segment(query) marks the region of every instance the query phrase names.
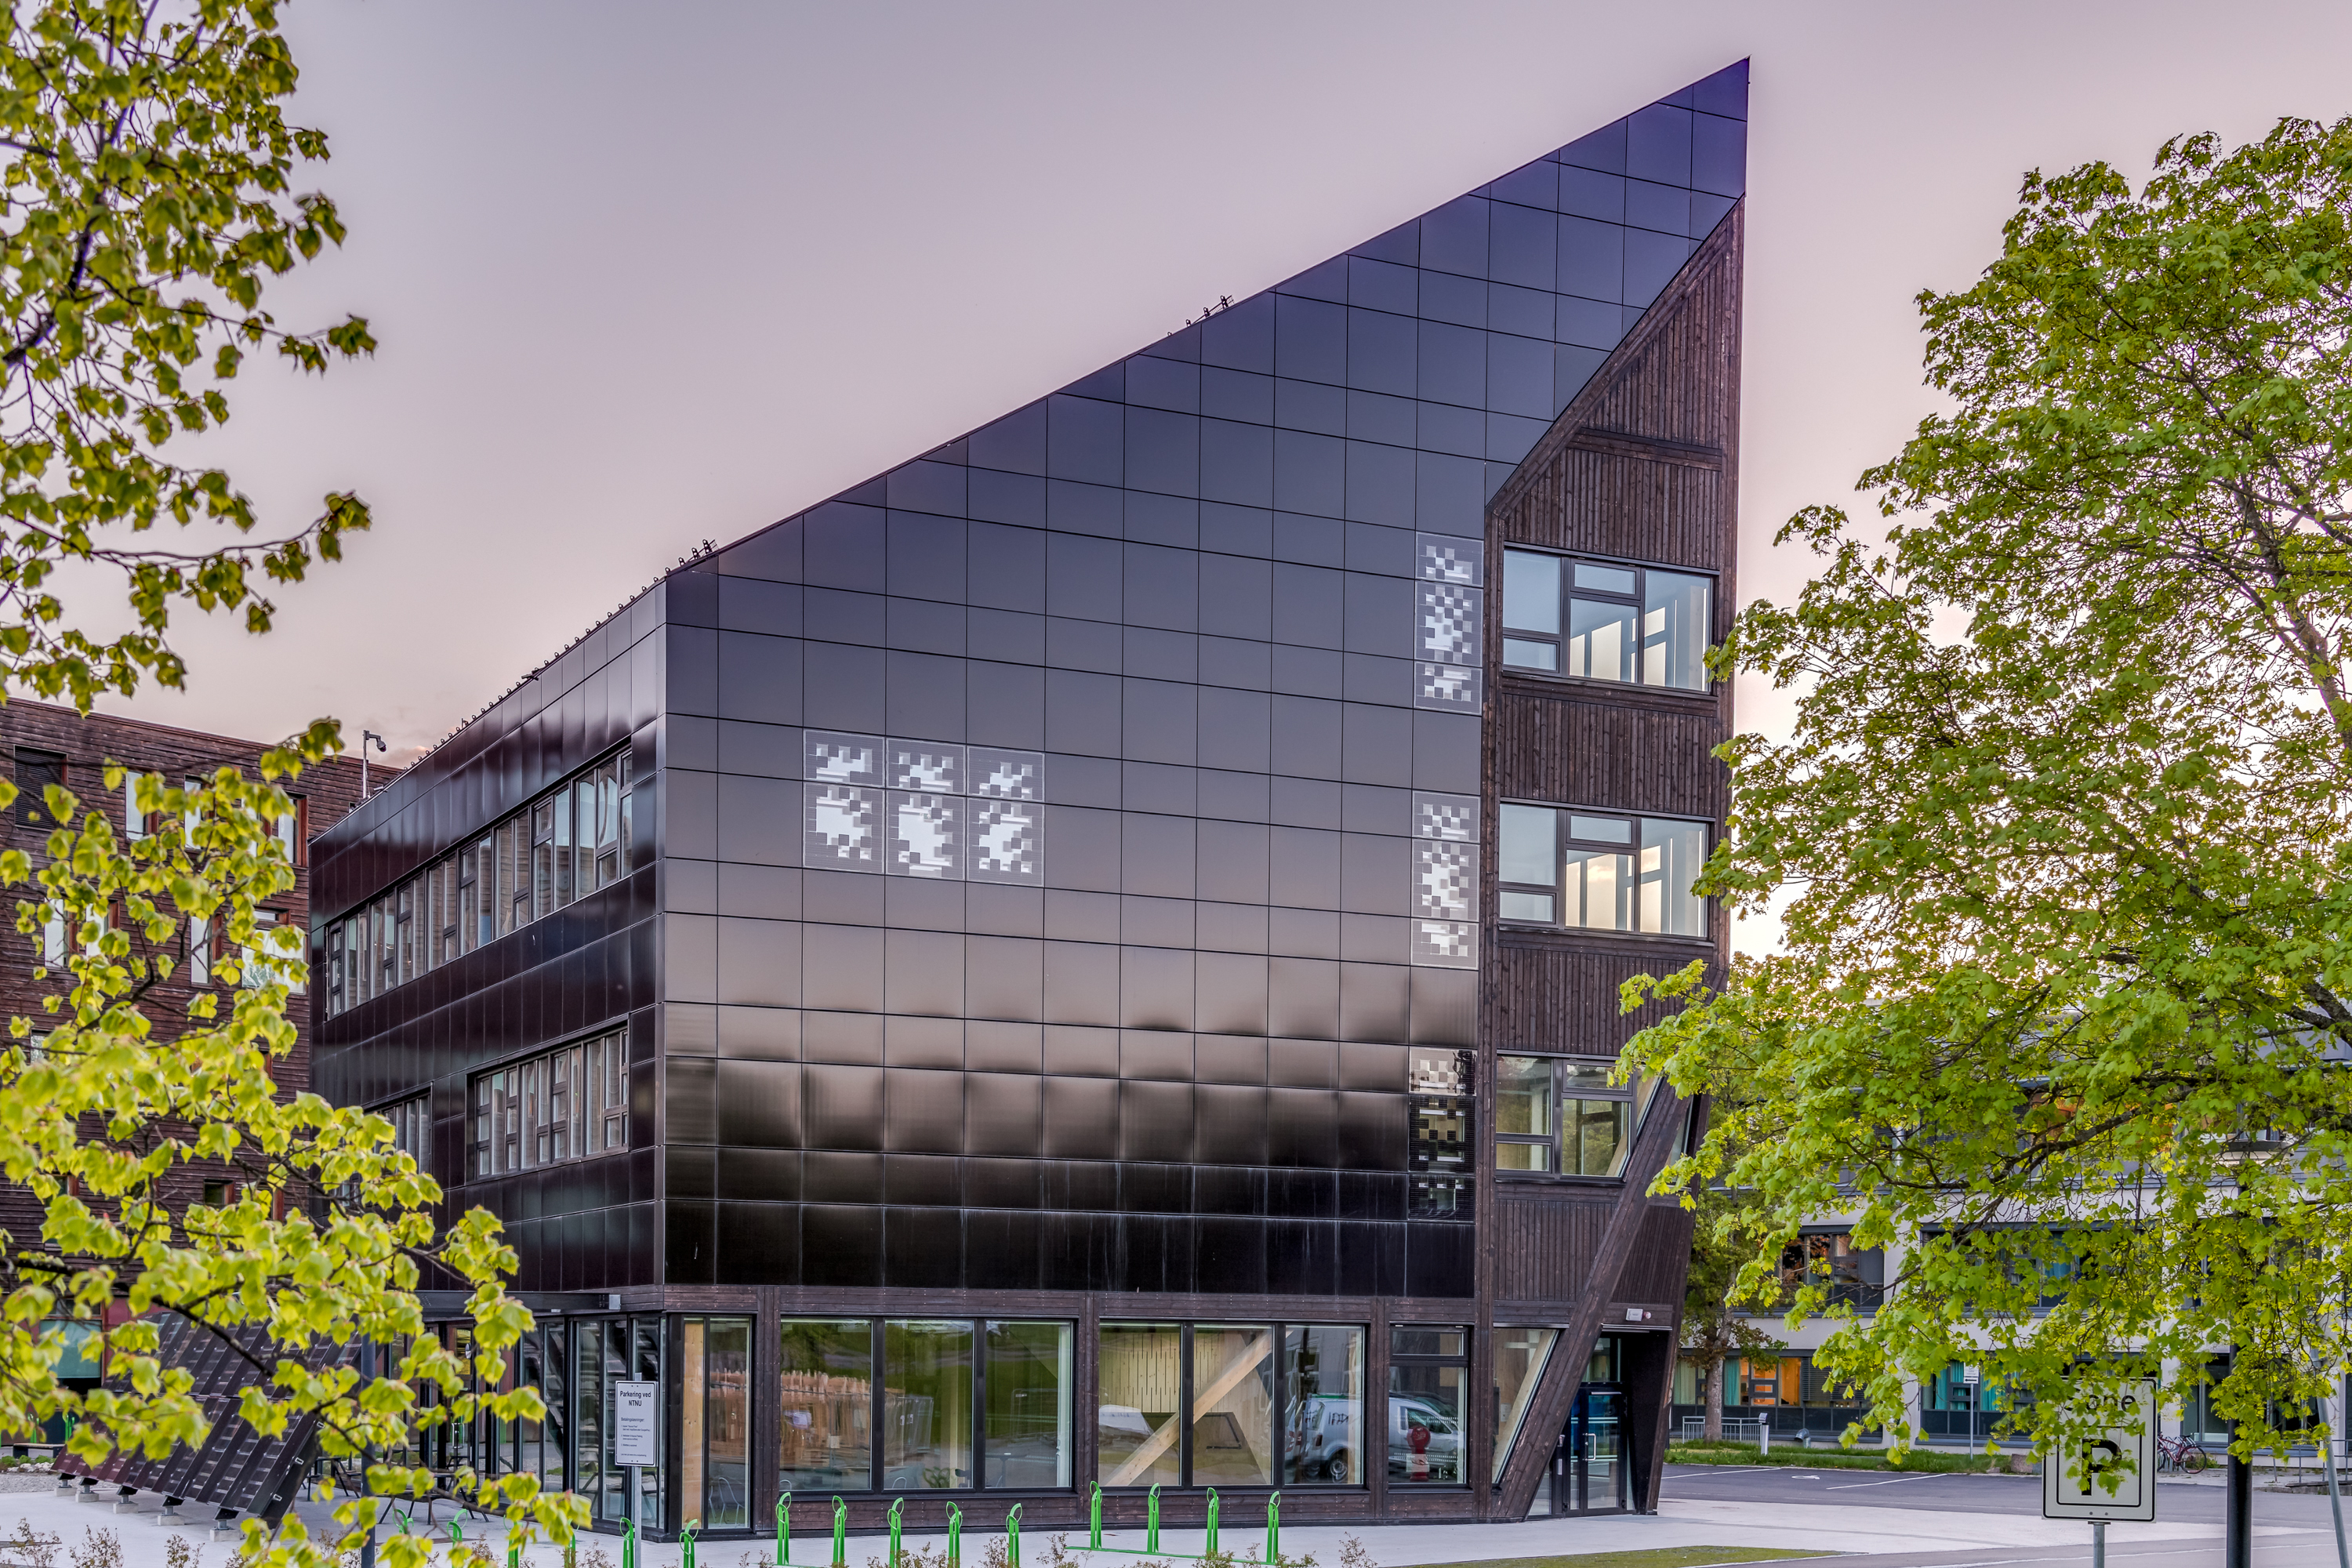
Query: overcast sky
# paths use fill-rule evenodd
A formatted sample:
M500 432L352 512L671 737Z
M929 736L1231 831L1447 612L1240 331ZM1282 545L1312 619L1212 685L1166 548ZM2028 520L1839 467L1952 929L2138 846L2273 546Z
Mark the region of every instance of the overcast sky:
M1963 284L1993 255L2021 172L2105 158L2137 174L2166 136L2202 129L2246 141L2286 113L2333 121L2352 112L2352 6L2333 3L1708 4L1345 0L1341 3L613 4L601 0L294 0L284 12L303 79L292 117L330 132L334 160L303 179L338 199L351 238L269 301L287 326L364 313L383 346L373 359L308 382L256 362L211 452L280 524L306 521L327 489L359 489L378 519L339 566L285 594L274 634L184 626L191 689L111 706L157 721L274 737L323 712L388 735L397 753L441 736L703 539L727 542L1141 347L1219 296L1252 293L1741 57L1752 58L1741 596L1791 594L1807 565L1769 550L1775 527L1801 504L1840 498L1925 412L1913 295ZM1741 689L1743 724L1770 727L1779 707L1769 691Z

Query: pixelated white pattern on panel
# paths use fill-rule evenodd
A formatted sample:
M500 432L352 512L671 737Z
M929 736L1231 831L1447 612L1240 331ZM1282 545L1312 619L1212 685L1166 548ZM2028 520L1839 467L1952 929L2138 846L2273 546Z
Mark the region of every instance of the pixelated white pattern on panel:
M1415 700L1418 707L1478 713L1482 708L1480 673L1476 668L1423 661L1415 666Z
M966 794L965 748L958 745L892 739L888 746L891 788L950 795Z
M1476 586L1483 584L1484 544L1482 541L1424 533L1416 535L1418 574L1424 579Z
M970 803L971 826L967 877L972 880L1042 886L1041 807L1027 802L977 799Z
M937 879L961 879L963 873L963 801L951 795L893 791L888 795L891 838L889 860L886 869L889 874Z
M1037 752L972 747L970 752L971 795L995 799L1034 801L1042 797L1043 755Z
M1478 804L1475 797L1416 791L1413 796L1413 831L1416 837L1460 842L1476 842L1479 837Z
M866 735L809 731L804 733L804 765L808 780L827 784L873 784L881 783L880 760L883 745L881 738Z
M1474 845L1423 838L1415 843L1415 884L1412 912L1415 918L1460 921L1471 918L1476 875L1476 854Z
M1417 920L1412 922L1412 963L1416 965L1467 968L1475 968L1477 962L1477 926L1472 922Z
M883 794L877 790L828 784L810 787L806 793L803 818L803 863L808 867L861 871L882 870L877 852Z
M1422 658L1453 665L1475 665L1482 662L1481 633L1483 594L1477 589L1440 583L1420 584L1416 650Z

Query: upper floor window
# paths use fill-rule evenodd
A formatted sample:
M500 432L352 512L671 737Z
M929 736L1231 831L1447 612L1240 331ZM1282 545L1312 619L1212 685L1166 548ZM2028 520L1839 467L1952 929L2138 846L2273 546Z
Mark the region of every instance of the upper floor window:
M16 818L19 824L44 828L58 826L48 811L44 793L47 785L65 784L66 760L61 754L19 747L15 753L15 783L18 793L16 801Z
M1595 930L1702 937L1707 934L1706 900L1691 890L1708 854L1706 825L1680 819L1621 816L1546 805L1507 803L1500 805L1498 845L1499 918L1507 921Z
M625 750L582 772L507 819L327 927L323 947L329 1015L358 1005L620 879L629 868L633 827L630 758Z
M1697 691L1708 689L1704 657L1709 638L1712 583L1706 577L1654 568L1601 563L1514 548L1504 552L1503 663L1509 668Z
M1607 1176L1622 1175L1629 1148L1633 1086L1612 1087L1609 1063L1543 1057L1499 1055L1496 1084L1496 1167L1501 1172Z
M593 1156L627 1147L627 1034L616 1031L583 1042L568 1045L476 1077L472 1083L471 1175L479 1179Z

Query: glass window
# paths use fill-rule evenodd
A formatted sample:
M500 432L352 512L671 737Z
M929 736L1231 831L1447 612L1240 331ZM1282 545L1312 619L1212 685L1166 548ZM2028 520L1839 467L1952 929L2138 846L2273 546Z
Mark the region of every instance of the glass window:
M471 1174L478 1178L496 1176L626 1148L626 1031L613 1031L588 1041L572 1044L478 1076L472 1085Z
M48 810L44 791L50 785L64 785L66 775L66 759L60 754L19 747L15 753L15 783L18 792L16 802L18 823L44 828L58 826Z
M1710 626L1711 579L1689 574L1568 559L1537 551L1507 550L1504 568L1504 661L1512 668L1695 691L1709 689L1705 659Z
M861 1320L785 1320L781 1326L780 1381L782 1415L780 1482L783 1489L798 1491L866 1490L871 1488L872 1340L870 1321Z
M1503 1055L1496 1058L1496 1166L1497 1172L1611 1176L1621 1175L1627 1152L1635 1089L1609 1087L1606 1064L1532 1056Z
M1503 920L1584 929L1702 937L1707 934L1707 901L1692 889L1708 856L1707 825L1670 818L1619 816L1507 802L1499 808L1497 915Z
M1394 1328L1386 1425L1388 1476L1391 1483L1459 1485L1465 1482L1464 1395L1467 1379L1467 1329L1414 1327Z
M1099 1336L1097 1439L1098 1470L1105 1487L1178 1485L1181 1480L1177 1415L1182 1396L1181 1329L1176 1324L1103 1324Z
M1202 1324L1192 1329L1192 1361L1191 1485L1271 1486L1275 1476L1272 1420L1274 1331L1269 1328Z
M1285 1418L1283 1483L1287 1486L1313 1483L1363 1484L1361 1455L1365 1333L1362 1328L1344 1325L1293 1325L1286 1329L1281 1366Z
M983 1438L984 1484L990 1487L1064 1488L1072 1485L1073 1330L1067 1323L990 1321L986 1326L985 1408Z
M883 1486L890 1490L955 1489L973 1486L972 1410L973 1328L968 1321L893 1321L884 1326Z
M1494 1376L1496 1391L1495 1435L1492 1451L1492 1479L1498 1483L1517 1440L1528 1405L1559 1331L1552 1328L1496 1328L1494 1331Z

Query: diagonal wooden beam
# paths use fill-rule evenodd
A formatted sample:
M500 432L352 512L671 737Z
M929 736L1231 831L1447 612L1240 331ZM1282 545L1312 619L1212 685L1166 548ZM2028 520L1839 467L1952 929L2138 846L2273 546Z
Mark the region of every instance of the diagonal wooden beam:
M1262 1332L1233 1356L1203 1390L1197 1390L1190 1420L1196 1425L1271 1352L1272 1332ZM1107 1487L1131 1485L1177 1438L1181 1428L1173 1415L1148 1437L1102 1484Z

